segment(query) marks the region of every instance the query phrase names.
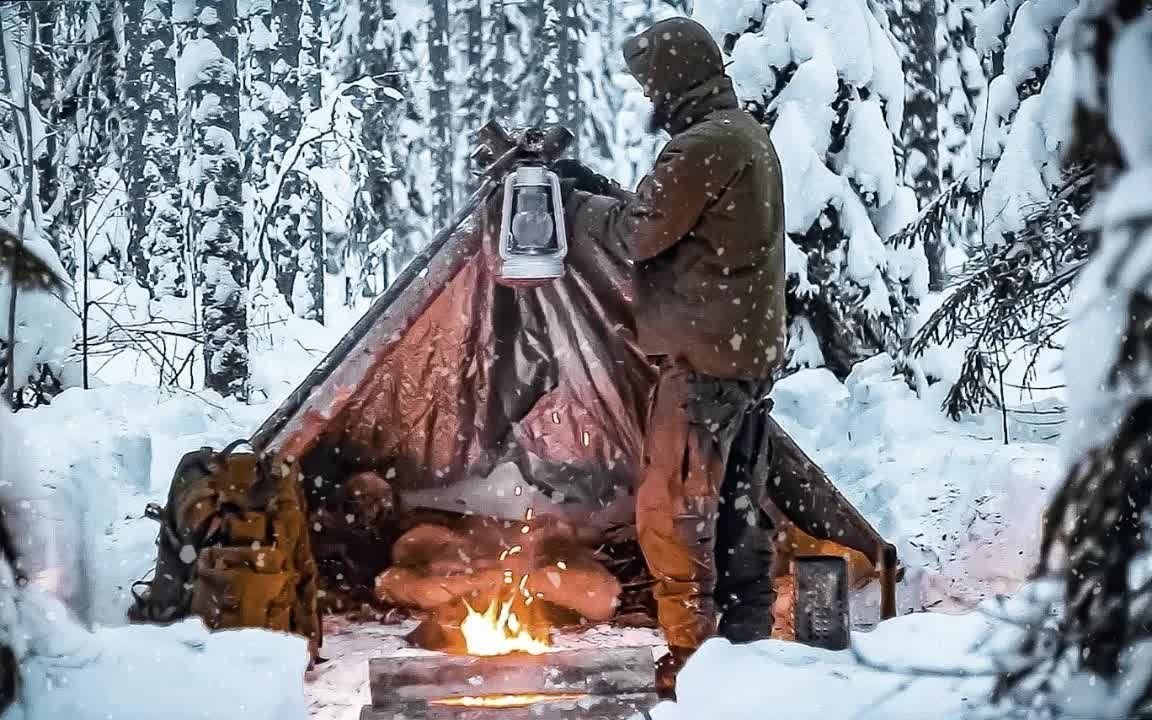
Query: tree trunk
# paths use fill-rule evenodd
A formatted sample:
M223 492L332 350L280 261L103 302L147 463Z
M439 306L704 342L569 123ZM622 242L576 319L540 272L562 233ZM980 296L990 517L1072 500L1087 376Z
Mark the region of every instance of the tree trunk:
M40 81L28 88L30 99L43 121L51 126L53 122L57 72L54 66L54 53L55 29L60 6L54 3L31 3L32 34L33 42L31 49L32 74ZM56 133L47 132L44 136L37 161L38 189L38 199L43 216L55 205L60 190L56 171L58 144Z
M937 14L935 0L903 0L902 7L896 7L890 15L894 34L903 46L903 66L906 94L904 119L901 132L905 159L903 170L903 181L914 190L919 206L923 207L940 193L938 98L939 61L936 51ZM935 291L943 290L945 278L943 233L935 233L925 247L929 268L929 288Z
M449 16L447 0L432 0L432 16L428 32L429 56L431 68L431 86L429 94L431 117L433 169L433 223L437 226L443 225L451 215L453 206L453 188L452 175L454 148L452 137L452 110L447 75L450 62L449 51Z
M322 195L305 174L310 169L319 165L322 157L321 147L314 145L305 150L299 172L306 199L301 225L302 246L299 254L302 278L306 285L310 305L296 308L300 316L323 324L325 320L325 251ZM322 47L321 24L324 11L324 0L308 0L305 21L301 31L302 50L300 78L306 92L307 106L309 112L320 109L322 101Z
M241 165L237 142L240 133L239 118L238 46L236 27L236 0L195 0L193 36L185 46L182 61L188 67L197 62L201 71L193 75L187 91L194 155L192 231L198 259L197 275L202 313L206 387L228 397L247 400L249 370L246 294L246 265L243 241L243 201L241 193ZM213 55L216 61L203 62Z
M172 149L179 146L177 119L175 60L171 52L175 40L171 15L171 0L127 0L126 15L137 20L125 24L128 62L124 96L127 107L125 117L132 119L128 129L123 175L129 190L129 256L139 284L155 298L168 296L183 297L187 295L183 229L181 221L178 156Z
M275 24L278 40L269 55L268 81L272 89L265 111L271 121L270 154L269 200L271 217L267 225L270 259L275 269L276 287L298 316L305 317L311 314L312 301L307 287L295 288L301 268L300 255L305 242L300 229L301 212L308 204L309 182L299 154L291 149L302 129L300 59L302 47L300 28L302 12L301 0L276 3Z
M516 113L512 107L514 95L509 80L509 65L507 55L507 28L508 20L505 8L505 0L491 0L489 42L491 57L487 65L490 69L486 84L489 101L488 119L495 119L506 127L511 126Z

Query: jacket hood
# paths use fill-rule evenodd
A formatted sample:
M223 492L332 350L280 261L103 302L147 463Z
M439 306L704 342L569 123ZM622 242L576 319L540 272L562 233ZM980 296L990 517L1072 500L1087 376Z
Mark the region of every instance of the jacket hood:
M684 129L709 111L738 105L731 83L725 74L722 53L710 33L700 24L687 18L673 18L656 24L626 42L623 49L628 69L642 86L654 105L654 125L674 133Z

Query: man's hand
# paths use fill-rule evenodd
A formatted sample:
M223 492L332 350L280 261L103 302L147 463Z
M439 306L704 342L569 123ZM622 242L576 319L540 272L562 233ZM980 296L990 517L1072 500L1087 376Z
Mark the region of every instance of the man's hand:
M596 173L587 166L574 159L562 159L555 162L551 168L560 178L562 187L565 191L565 199L570 196L572 190L578 190L600 195L607 195L611 193L612 184L609 179Z

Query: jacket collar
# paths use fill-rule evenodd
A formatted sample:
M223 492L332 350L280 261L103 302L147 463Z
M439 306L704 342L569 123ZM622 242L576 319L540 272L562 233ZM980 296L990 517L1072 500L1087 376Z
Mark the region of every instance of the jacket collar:
M693 125L701 121L714 112L739 108L739 102L729 77L722 75L695 87L670 101L657 105L653 115L653 124L656 128L663 129L673 135L683 132Z

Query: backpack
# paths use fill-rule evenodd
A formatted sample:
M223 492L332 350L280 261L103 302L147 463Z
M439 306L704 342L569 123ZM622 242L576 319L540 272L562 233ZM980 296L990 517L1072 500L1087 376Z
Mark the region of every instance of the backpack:
M160 523L157 558L152 580L140 580L132 586L134 602L127 615L132 622L169 623L195 614L211 629L255 627L303 635L308 638L311 655L315 659L322 639L316 600L316 569L309 542L307 511L296 465L274 458L262 458L254 453L235 453L242 439L217 452L207 447L186 454L177 465L165 508L150 503L144 514Z

